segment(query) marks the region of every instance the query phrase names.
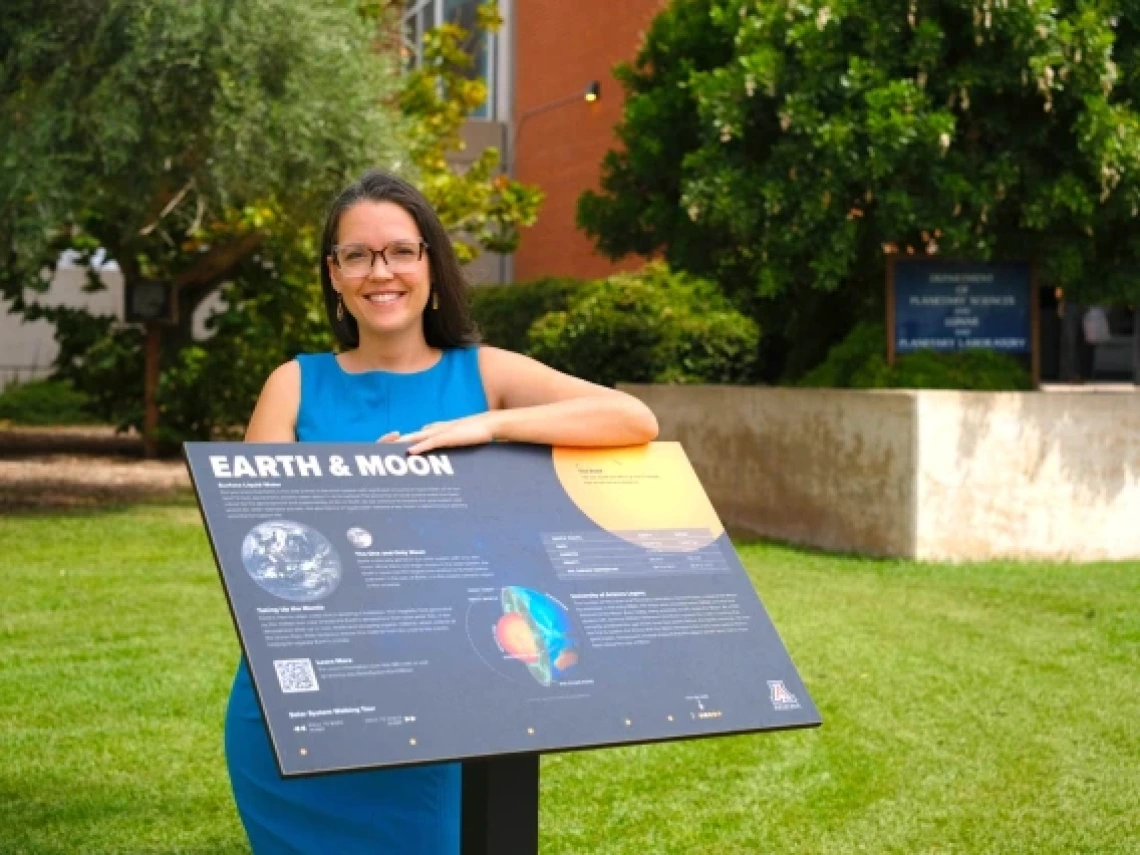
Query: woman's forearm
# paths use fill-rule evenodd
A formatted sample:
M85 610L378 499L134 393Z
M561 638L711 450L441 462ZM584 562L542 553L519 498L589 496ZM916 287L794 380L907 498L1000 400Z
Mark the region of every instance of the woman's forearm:
M656 438L658 427L655 415L641 402L628 394L589 396L540 405L491 411L487 415L491 423L491 433L495 440L575 447L601 447L645 444Z

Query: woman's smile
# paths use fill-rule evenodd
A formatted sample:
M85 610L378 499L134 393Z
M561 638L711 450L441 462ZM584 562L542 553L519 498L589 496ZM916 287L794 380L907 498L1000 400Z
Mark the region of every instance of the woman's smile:
M363 300L373 305L380 306L384 306L391 305L400 301L406 296L407 292L400 290L384 290L380 291L367 292L363 295Z

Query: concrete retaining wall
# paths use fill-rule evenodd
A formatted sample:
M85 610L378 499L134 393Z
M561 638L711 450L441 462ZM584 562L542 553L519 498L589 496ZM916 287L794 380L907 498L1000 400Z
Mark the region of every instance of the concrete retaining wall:
M936 560L979 560L1010 557L1084 560L1140 558L1140 394L1036 393L969 393L926 391L849 391L707 386L630 386L623 387L649 404L660 420L663 438L681 441L725 523L731 530L832 550Z

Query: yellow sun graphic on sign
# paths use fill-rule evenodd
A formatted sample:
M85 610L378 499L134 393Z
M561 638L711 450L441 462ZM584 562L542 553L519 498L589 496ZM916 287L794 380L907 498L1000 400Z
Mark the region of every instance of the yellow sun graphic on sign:
M697 540L687 538L683 546L653 547L661 551L691 551L708 545L724 532L723 526L679 443L657 442L645 446L611 449L554 448L553 455L555 471L567 495L592 520L603 529L620 536L627 532L682 529L703 532Z

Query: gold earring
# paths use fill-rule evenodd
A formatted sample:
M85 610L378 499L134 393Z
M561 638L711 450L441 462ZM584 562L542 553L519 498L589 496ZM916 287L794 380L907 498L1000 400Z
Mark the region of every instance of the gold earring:
M336 316L338 322L344 322L345 308L342 295L338 293L337 297Z
M433 310L438 310L439 307L438 294L433 288L432 305Z

